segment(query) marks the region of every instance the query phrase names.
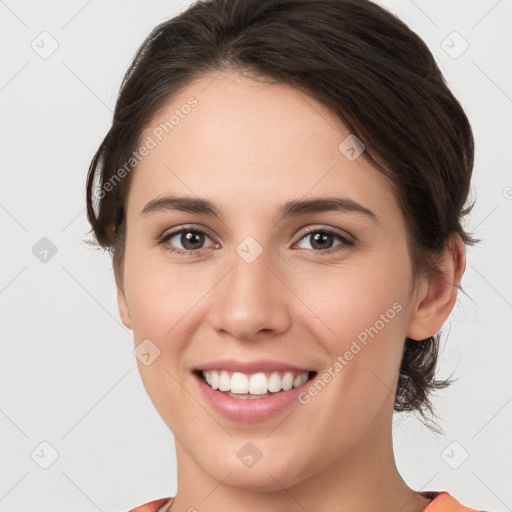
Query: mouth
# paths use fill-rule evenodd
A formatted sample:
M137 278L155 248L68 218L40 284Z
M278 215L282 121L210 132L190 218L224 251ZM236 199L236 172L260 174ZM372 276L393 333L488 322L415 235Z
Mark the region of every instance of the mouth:
M199 379L210 388L232 398L246 400L263 399L272 397L302 386L315 377L317 373L316 371L289 370L285 371L261 371L253 373L245 373L238 371L232 371L225 369L206 369L193 371Z

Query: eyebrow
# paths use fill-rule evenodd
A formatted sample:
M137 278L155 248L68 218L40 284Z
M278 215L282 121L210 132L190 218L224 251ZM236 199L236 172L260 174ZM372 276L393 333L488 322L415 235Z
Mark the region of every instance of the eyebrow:
M279 211L277 221L306 214L335 211L360 213L369 217L373 222L378 223L378 219L375 213L354 200L348 198L326 197L320 197L304 200L293 200L284 204ZM162 211L180 211L212 216L220 219L224 219L224 214L210 201L205 199L183 196L166 196L162 197L158 197L148 202L142 210L141 215L147 215L153 212Z

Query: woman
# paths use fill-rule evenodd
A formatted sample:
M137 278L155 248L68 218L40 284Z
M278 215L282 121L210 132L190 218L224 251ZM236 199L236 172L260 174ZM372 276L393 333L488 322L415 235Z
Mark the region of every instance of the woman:
M416 491L407 486L395 466L392 443L393 411L432 411L429 394L451 382L434 380L440 330L454 306L465 265L465 245L476 242L462 227L473 164L473 136L467 117L448 88L426 44L392 14L368 0L209 0L195 3L184 12L154 29L140 48L123 81L111 128L90 165L87 187L88 216L98 243L112 252L122 322L133 331L139 370L150 398L176 439L178 493L132 509L137 512L174 511L383 510L407 512L472 511L444 490Z

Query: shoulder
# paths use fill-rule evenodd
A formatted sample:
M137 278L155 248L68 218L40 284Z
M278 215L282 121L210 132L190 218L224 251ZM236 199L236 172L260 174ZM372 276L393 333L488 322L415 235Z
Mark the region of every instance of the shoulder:
M471 508L470 508L462 504L453 496L446 491L432 491L421 493L427 498L433 498L429 505L425 508L423 512L486 512Z
M131 509L127 512L166 512L171 504L173 498L169 497L165 497L167 498L162 498L154 500Z

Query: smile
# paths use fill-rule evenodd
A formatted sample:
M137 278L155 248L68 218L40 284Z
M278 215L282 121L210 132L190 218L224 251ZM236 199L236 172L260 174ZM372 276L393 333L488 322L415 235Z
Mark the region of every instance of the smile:
M224 370L208 370L199 372L204 382L213 389L224 393L228 396L241 399L257 399L266 398L273 394L299 387L309 380L315 372L302 371L268 372L260 372L249 374L241 372Z
M316 377L317 371L294 366L281 362L267 360L249 361L237 361L225 359L207 363L195 368L193 372L199 393L205 402L205 406L213 412L233 421L248 423L261 422L284 413L291 407L298 403L298 396L305 387L310 385L310 381Z

